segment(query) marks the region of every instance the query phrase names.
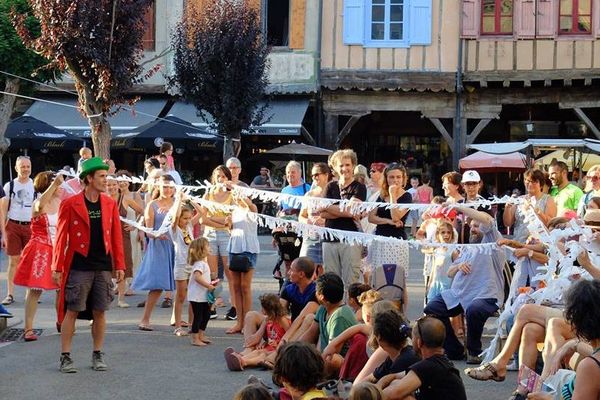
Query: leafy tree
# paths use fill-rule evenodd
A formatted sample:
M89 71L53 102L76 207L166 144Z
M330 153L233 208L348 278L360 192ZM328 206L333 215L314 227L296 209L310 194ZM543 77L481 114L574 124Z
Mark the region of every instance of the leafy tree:
M11 13L24 15L31 11L27 0L0 0L0 70L15 76L0 73L0 86L4 92L10 93L0 97L0 165L3 154L8 150L8 142L4 137L10 117L14 110L16 95L23 90L32 87L25 82L18 78L18 76L31 78L38 68L45 65L48 61L32 51L25 48L11 21ZM32 35L39 36L39 24L36 18L23 16L23 22ZM36 80L46 81L52 78L52 71L42 71L37 74Z
M195 106L198 110L210 113L214 119L213 127L226 138L223 154L224 159L238 155L241 147L241 132L262 123L265 106L257 107L260 101L264 98L268 82L266 77L268 50L261 31L257 11L244 1L230 0L200 1L195 2L188 1L188 7L181 22L176 27L172 40L172 47L174 54L174 74L171 80L171 85L176 86L182 98ZM205 114L201 113L203 119L207 119Z
M32 8L34 16L40 21L41 35L36 39L27 28L24 17L16 15L15 21L18 33L29 47L50 60L49 67L55 67L62 71L68 70L74 81L82 114L88 118L92 134L92 141L96 155L105 158L110 157L110 145L111 131L107 116L119 111L119 107L125 103L132 104L138 99L127 97L127 93L133 86L156 71L158 67L153 68L144 76L141 61L143 54L144 13L154 0L28 0Z

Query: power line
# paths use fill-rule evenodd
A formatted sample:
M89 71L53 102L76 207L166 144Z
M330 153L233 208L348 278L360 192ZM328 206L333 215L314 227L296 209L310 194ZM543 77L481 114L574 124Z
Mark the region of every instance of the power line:
M62 88L38 81L4 71L0 69L0 73L8 76L50 88L60 92L78 96L77 93ZM133 108L126 105L121 105L120 107L128 111L132 111L140 115L151 117L157 120L188 128L190 126L181 123L136 110ZM0 93L13 96L52 104L81 110L80 107L35 97L31 97L2 91ZM217 133L211 132L210 134L223 139L227 139L227 136ZM206 132L202 129L192 125L193 128L201 132Z

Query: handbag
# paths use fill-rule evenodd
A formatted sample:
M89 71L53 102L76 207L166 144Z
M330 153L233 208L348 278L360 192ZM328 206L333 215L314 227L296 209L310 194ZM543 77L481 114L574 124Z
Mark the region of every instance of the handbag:
M235 272L248 272L252 267L250 259L247 256L239 254L232 254L229 265L229 270Z

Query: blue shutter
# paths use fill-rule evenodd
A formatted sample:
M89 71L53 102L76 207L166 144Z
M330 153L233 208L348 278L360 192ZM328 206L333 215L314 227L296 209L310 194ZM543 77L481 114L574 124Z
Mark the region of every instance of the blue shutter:
M362 45L364 41L364 0L344 0L343 19L343 43L347 45L354 45L358 44Z
M410 45L431 45L432 27L432 0L411 0L410 8L409 27L409 41Z

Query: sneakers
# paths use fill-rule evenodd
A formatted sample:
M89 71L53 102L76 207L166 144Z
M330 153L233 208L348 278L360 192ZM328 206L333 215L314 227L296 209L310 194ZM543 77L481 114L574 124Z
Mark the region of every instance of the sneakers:
M76 373L78 372L74 365L74 363L70 355L70 353L62 353L60 359L60 372L65 373Z
M129 304L123 301L118 301L118 307L121 308L129 308L130 306Z
M210 317L208 318L212 319L216 319L217 317L217 313L216 308L215 310L214 308L210 310Z
M231 307L226 314L225 317L228 320L237 320L237 315L235 307Z
M106 363L104 362L103 357L104 353L99 351L95 351L93 352L92 361L92 369L96 371L106 371L108 368Z
M13 295L9 294L4 299L1 304L4 305L10 305L14 303L15 301Z
M12 318L13 316L4 306L0 305L0 319L1 317L6 318Z
M162 303L161 306L161 308L171 308L172 306L172 299L168 298L165 298Z

